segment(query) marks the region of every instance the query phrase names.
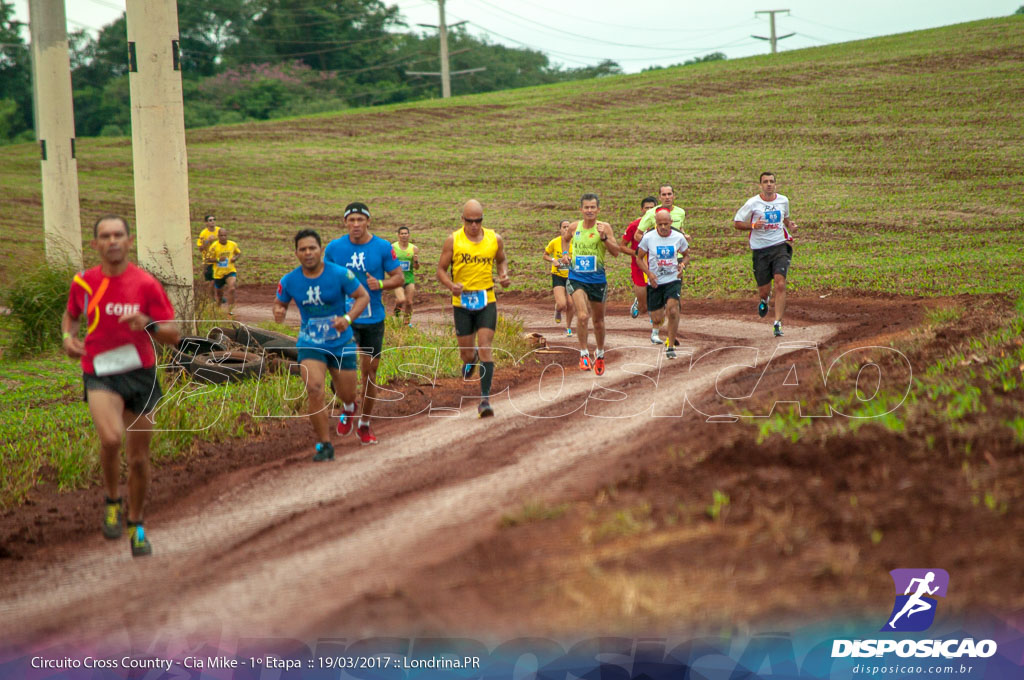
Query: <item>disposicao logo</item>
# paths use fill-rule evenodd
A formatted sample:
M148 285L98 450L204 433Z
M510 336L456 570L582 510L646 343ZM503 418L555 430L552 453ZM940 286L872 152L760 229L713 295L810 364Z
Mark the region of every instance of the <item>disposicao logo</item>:
M890 572L895 588L895 602L882 632L920 632L928 629L934 622L938 602L937 597L946 597L950 577L944 569L925 569L897 569ZM997 652L997 644L992 640L981 640L976 642L971 638L962 639L895 639L833 640L832 657L880 657L886 654L894 653L900 657L988 658Z
M944 569L930 569L895 569L890 572L895 588L896 594L894 606L887 623L880 631L917 632L927 630L933 623L937 608L937 597L946 597L950 577Z

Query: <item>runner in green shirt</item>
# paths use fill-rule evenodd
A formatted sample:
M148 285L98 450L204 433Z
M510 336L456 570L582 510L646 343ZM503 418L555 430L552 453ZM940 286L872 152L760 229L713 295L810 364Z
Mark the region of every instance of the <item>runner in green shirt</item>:
M418 252L418 247L409 243L410 235L410 228L402 226L398 230L398 240L392 243L395 254L404 275L404 286L395 289L396 303L394 313L397 318L400 311L405 310L405 322L411 327L415 289L415 269L419 269Z

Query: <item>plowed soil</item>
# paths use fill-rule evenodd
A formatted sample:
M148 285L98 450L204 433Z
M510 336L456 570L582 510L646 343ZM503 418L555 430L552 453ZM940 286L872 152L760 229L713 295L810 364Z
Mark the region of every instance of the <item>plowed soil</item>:
M919 326L927 303L918 299L879 297L793 299L782 340L771 337L769 322L756 318L750 300L687 301L681 325L681 358L670 362L649 342L647 322L630 319L624 304L611 305L608 320L609 369L602 378L578 370L576 347L553 323L549 301L505 295L498 305L517 308L528 329L544 334L552 351L497 376L494 419L477 419L472 385L398 386L410 399L381 408L375 448L334 437L339 458L325 465L310 462L311 431L303 418L288 423L255 440L202 448L196 457L155 471L147 524L155 555L133 561L124 542L107 542L98 532L101 490L59 494L45 488L0 520L0 640L115 644L143 634L304 637L324 634L576 632L708 629L729 625L839 611L870 611L886 570L923 557L945 567L940 544L955 563L961 589L978 574L977 602L995 581L1020 594L1020 528L1013 539L986 529L985 514L962 513L964 502L941 490L950 465L900 453L897 442L876 430L829 447L808 441L785 447L756 444L748 426L706 420L726 395L746 393L761 379L779 384L852 347L887 344ZM240 320L261 319L270 290L241 290ZM418 323L450 323L447 308L428 302L418 314ZM1006 559L970 562L969 555L999 541ZM705 516L715 489L731 495L718 520ZM1005 459L1003 473L1020 476L1020 455ZM550 518L529 518L526 507L552 509Z

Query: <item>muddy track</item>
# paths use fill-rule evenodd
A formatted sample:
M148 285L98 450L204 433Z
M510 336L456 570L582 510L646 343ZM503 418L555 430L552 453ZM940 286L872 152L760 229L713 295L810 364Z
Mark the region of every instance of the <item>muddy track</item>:
M149 560L132 560L121 541L114 545L93 534L43 549L11 567L0 585L0 637L10 642L115 640L144 631L236 636L313 634L357 601L409 587L417 572L454 558L494 532L502 515L520 508L525 500L550 498L571 485L596 487L609 468L622 464L636 447L665 434L668 419L641 415L656 402L659 415L687 413L721 383L757 371L770 359L829 342L842 330L845 341L870 313L863 310L855 317L820 308L788 323L782 341L770 337L770 325L740 313L736 305L707 302L685 316L679 360L668 361L649 343L647 326L619 312L608 319L609 368L603 378L554 365L540 384L520 385L492 400L498 414L491 420L476 419L474 401L467 400L461 412L439 411L381 423L377 447L359 447L353 439L335 441L339 458L331 464L312 464L305 442L281 452L277 460L216 478L175 505L151 516L148 529L156 552ZM551 344L571 347L552 324L548 302L517 306L528 329L543 332ZM425 308L419 322L447 322L445 310ZM238 318L257 315L241 301ZM878 323L865 323L863 330L878 333Z

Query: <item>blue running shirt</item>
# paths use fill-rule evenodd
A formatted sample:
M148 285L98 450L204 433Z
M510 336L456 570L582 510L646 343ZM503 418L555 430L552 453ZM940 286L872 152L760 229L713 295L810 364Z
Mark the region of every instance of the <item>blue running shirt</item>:
M297 343L298 348L320 348L328 350L340 350L352 340L353 335L351 327L340 333L332 326L334 318L346 314L351 302L350 295L357 291L360 285L357 276L346 268L330 263L324 263L324 271L317 278L306 278L301 266L288 273L280 280L276 299L285 305L294 300L299 309L302 323Z
M341 265L354 273L359 281L370 294L370 302L367 308L354 322L357 326L383 322L387 313L382 301L382 290L371 290L367 284L367 273L382 282L387 278L387 273L401 268L390 242L377 236L372 236L369 242L359 245L353 244L349 236L345 235L330 242L325 249L325 262ZM352 300L348 300L346 304L350 306Z

